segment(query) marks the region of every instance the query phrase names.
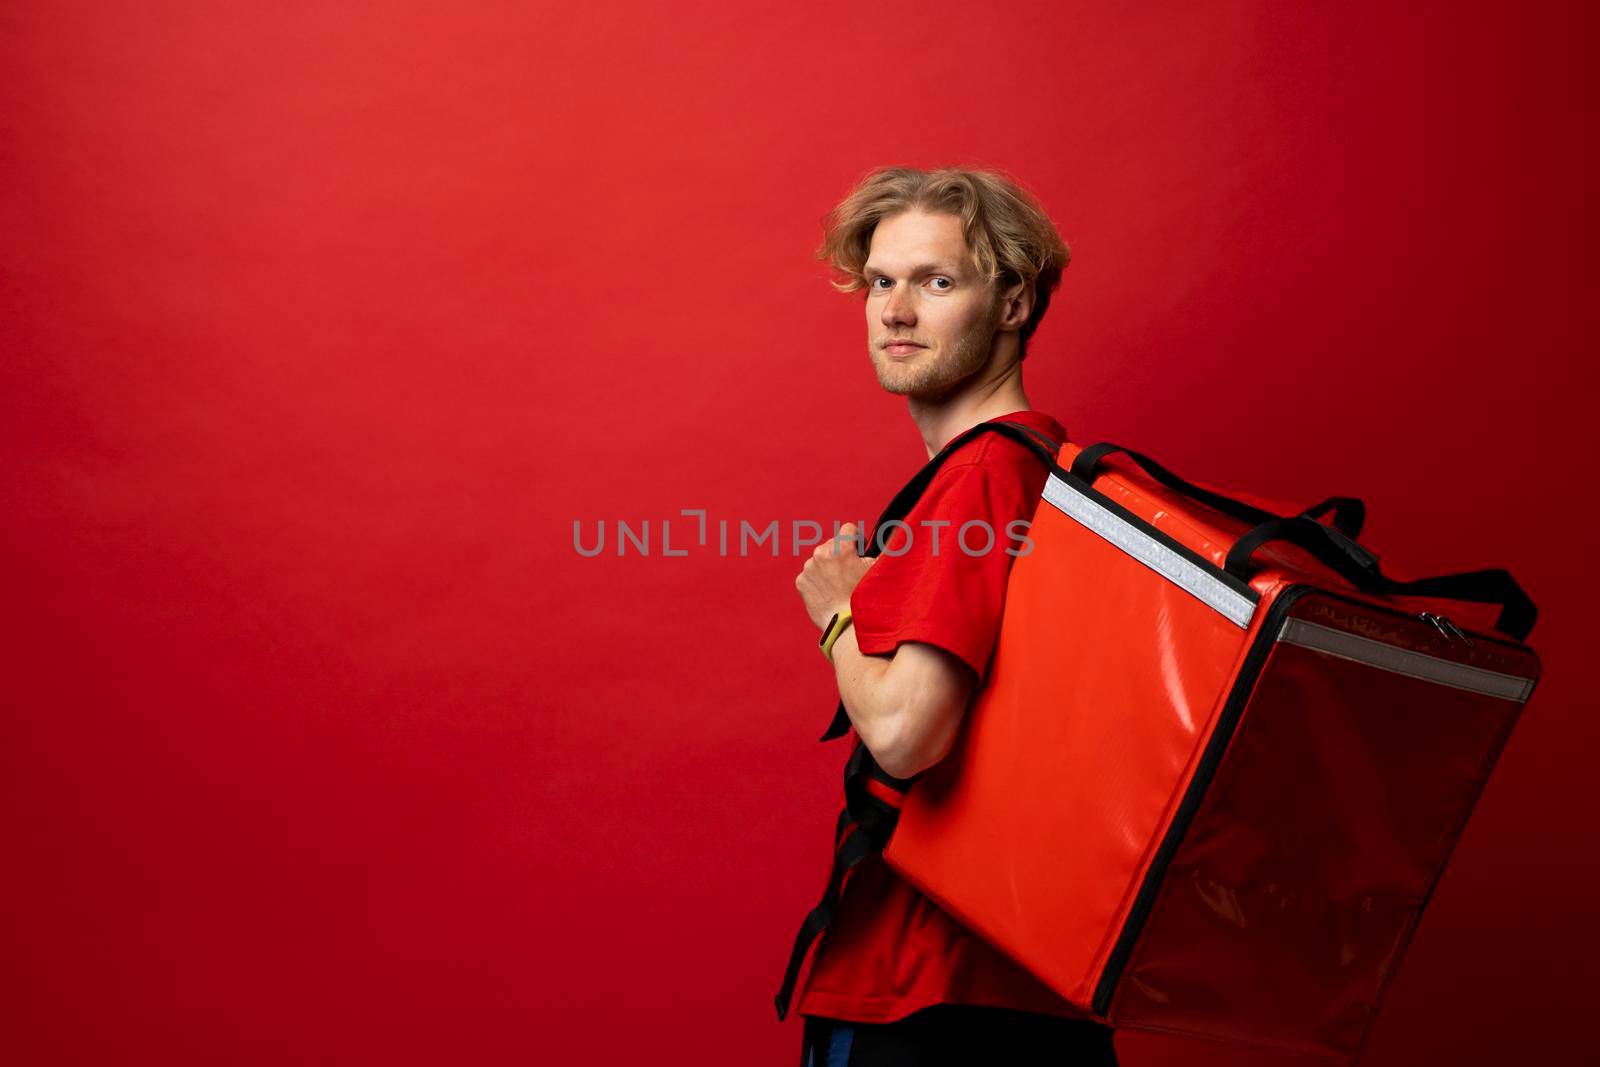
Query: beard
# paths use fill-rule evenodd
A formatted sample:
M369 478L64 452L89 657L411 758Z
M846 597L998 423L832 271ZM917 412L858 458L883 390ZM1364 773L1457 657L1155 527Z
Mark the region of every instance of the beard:
M869 351L881 386L886 392L926 400L937 400L947 395L979 372L989 360L1000 310L997 306L992 313L959 338L953 347L942 353L927 348L910 357L897 360L869 343Z

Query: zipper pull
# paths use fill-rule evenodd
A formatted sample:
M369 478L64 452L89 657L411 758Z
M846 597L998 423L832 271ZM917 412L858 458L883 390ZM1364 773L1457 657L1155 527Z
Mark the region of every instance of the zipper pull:
M1453 639L1451 633L1446 629L1441 621L1442 617L1426 611L1418 613L1418 618L1433 625L1438 632L1448 641Z
M1447 617L1439 616L1440 620L1469 647L1473 647L1473 643L1469 637L1462 631Z

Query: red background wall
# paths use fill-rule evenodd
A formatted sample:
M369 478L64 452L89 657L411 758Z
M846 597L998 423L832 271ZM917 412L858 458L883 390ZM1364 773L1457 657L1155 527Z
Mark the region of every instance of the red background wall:
M571 523L660 521L695 506L732 521L871 518L923 456L900 401L879 393L865 356L862 312L811 258L824 212L872 165L960 163L1008 168L1037 192L1074 249L1074 263L1028 360L1028 395L1082 440L1133 443L1192 477L1288 498L1366 497L1373 543L1432 572L1507 565L1537 599L1546 676L1448 869L1376 1024L1369 1064L1533 1062L1582 1041L1596 983L1593 754L1591 492L1595 482L1593 28L1580 4L1025 4L1000 12L929 0L827 9L598 1L576 5L13 3L0 12L0 374L8 634L5 644L5 1057L12 1063L791 1062L799 1023L776 1024L770 1001L797 922L822 885L843 750L814 743L832 708L831 683L791 583L802 559L785 555L579 558ZM1122 1034L1125 1064L1268 1063L1197 1043Z

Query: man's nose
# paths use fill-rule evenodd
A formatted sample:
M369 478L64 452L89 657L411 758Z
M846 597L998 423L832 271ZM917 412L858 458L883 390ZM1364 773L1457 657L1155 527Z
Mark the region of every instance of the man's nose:
M914 324L916 320L913 296L908 287L896 286L886 297L882 314L882 320L885 325L906 324Z

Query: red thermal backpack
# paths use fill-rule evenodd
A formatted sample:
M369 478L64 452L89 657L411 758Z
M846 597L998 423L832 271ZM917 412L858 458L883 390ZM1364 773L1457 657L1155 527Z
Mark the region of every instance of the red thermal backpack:
M952 451L979 433L998 432L1029 447L1050 470L1029 534L1034 548L1013 562L996 653L949 756L912 781L885 775L858 740L845 769L845 806L836 825L834 865L822 899L802 923L775 1005L783 1019L807 951L829 924L854 867L875 852L925 895L1085 1012L1119 1029L1154 1029L1355 1063L1381 998L1483 786L1541 672L1528 638L1536 608L1506 570L1483 570L1401 582L1384 574L1375 555L1358 543L1365 507L1344 496L1286 516L1259 497L1218 492L1181 479L1146 456L1112 444L1057 444L1025 425L995 420L958 435L895 496L877 524L904 518ZM850 730L842 702L823 741Z

